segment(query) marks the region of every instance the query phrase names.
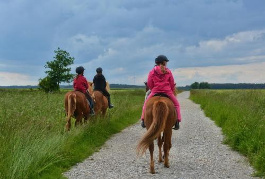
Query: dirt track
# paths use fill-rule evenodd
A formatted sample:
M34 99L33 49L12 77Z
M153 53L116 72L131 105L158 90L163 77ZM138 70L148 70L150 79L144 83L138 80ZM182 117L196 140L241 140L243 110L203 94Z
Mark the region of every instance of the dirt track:
M103 146L101 150L81 163L78 164L69 171L65 173L65 177L76 179L94 178L97 179L124 179L128 178L132 179L147 178L167 179L172 178L190 179L197 178L207 179L224 178L242 179L247 178L252 178L253 169L249 165L246 159L237 153L230 150L227 146L222 144L223 137L220 128L216 127L213 121L206 117L198 105L189 100L189 92L185 92L178 95L178 99L180 103L182 116L183 120L178 131L173 131L172 142L172 147L170 151L170 168L164 168L163 164L157 163L157 145L155 149L155 156L156 158L155 169L157 173L153 175L149 173L149 151L142 157L137 159L135 149L138 141L146 130L141 128L139 123L127 128L120 133L114 136Z

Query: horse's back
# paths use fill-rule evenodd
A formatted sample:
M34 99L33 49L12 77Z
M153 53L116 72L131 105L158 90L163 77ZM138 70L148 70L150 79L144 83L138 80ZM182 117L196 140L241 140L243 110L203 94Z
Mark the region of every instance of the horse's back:
M96 100L101 101L103 101L105 104L107 102L107 98L105 97L101 91L94 90L96 91L94 91L94 95L96 99Z
M95 90L93 93L94 98L95 100L95 104L94 109L96 113L97 114L103 113L101 114L104 116L107 110L108 106L108 101L106 97L105 97L101 91L99 91Z
M158 101L163 102L167 105L169 109L169 113L173 112L174 110L175 112L175 108L173 102L171 101L172 100L166 97L156 96L152 97L146 102L146 108L150 108L152 109L155 102Z
M70 98L74 97L76 101L76 107L78 110L87 111L89 107L88 104L88 103L85 96L82 92L76 91L69 91L71 92L67 92L65 95L65 109L68 110L66 109L68 105L69 96Z
M157 102L161 102L165 104L167 106L168 110L168 114L167 118L171 120L169 121L174 121L172 122L170 122L169 126L172 123L173 126L174 124L174 122L177 117L176 116L176 111L173 103L170 98L158 96L153 96L155 97L151 97L146 103L146 109L145 114L149 116L153 116L153 114L152 113L155 106L154 104Z

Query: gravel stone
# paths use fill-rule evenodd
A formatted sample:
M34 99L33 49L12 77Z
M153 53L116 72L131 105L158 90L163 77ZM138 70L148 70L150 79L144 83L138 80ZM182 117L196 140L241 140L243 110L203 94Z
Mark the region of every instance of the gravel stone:
M154 153L155 161L155 168L156 174L149 174L149 149L143 157L137 158L136 153L136 147L139 140L146 130L140 126L140 122L125 129L120 133L115 135L109 140L105 144L100 150L81 163L76 164L72 169L64 174L68 179L150 179L167 179L171 178L178 179L225 179L229 178L234 179L247 179L251 178L254 171L248 162L246 158L236 152L231 150L228 146L222 143L224 138L220 128L216 126L214 122L205 116L199 105L196 104L189 100L189 92L183 92L177 96L181 106L181 111L183 120L180 124L180 130L173 130L172 141L172 146L169 158L170 168L165 168L163 163L158 163L158 148L156 144Z

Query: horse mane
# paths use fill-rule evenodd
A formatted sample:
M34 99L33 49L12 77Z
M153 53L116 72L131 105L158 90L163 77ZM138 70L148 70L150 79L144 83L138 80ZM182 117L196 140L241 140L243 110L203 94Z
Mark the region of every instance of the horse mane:
M89 81L87 81L87 82L89 86L89 93L92 95L94 87L94 83ZM106 89L109 93L110 91L110 86L107 80L106 83ZM91 92L90 90L91 88Z
M152 115L147 115L149 114L145 113L145 121L150 120L152 120L151 118L153 117L153 119L151 126L149 127L147 131L141 139L137 146L137 154L138 156L142 156L149 146L161 133L165 128L165 126L169 112L169 109L165 101L159 100L157 101L155 101L152 106Z
M88 91L90 95L92 95L94 87L94 83L87 80L88 86Z
M106 83L106 89L109 93L110 89L110 86L107 80Z

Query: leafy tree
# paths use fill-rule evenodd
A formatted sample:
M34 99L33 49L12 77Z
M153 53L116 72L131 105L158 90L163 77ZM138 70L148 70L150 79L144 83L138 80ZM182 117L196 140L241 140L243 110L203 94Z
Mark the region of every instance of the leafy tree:
M74 58L70 56L70 54L66 51L62 50L59 48L53 52L56 54L53 61L50 61L46 62L45 68L49 68L50 69L44 72L48 75L44 79L40 79L39 82L39 84L40 88L47 92L47 90L50 91L54 91L59 90L60 87L59 86L61 82L65 82L70 83L74 76L75 75L70 73L71 69L72 68L68 67L70 65L74 63Z
M191 84L191 89L199 89L199 83L197 82L195 82Z
M210 89L211 88L209 83L207 82L201 82L199 85L199 89Z
M199 83L197 82L193 82L195 83L191 84L190 88L191 86L191 89L210 89L211 87L209 83L207 82L203 82Z
M58 86L56 82L57 81L54 81L49 77L48 76L42 79L39 79L39 85L40 89L41 89L48 93L49 92L55 91L59 90Z

